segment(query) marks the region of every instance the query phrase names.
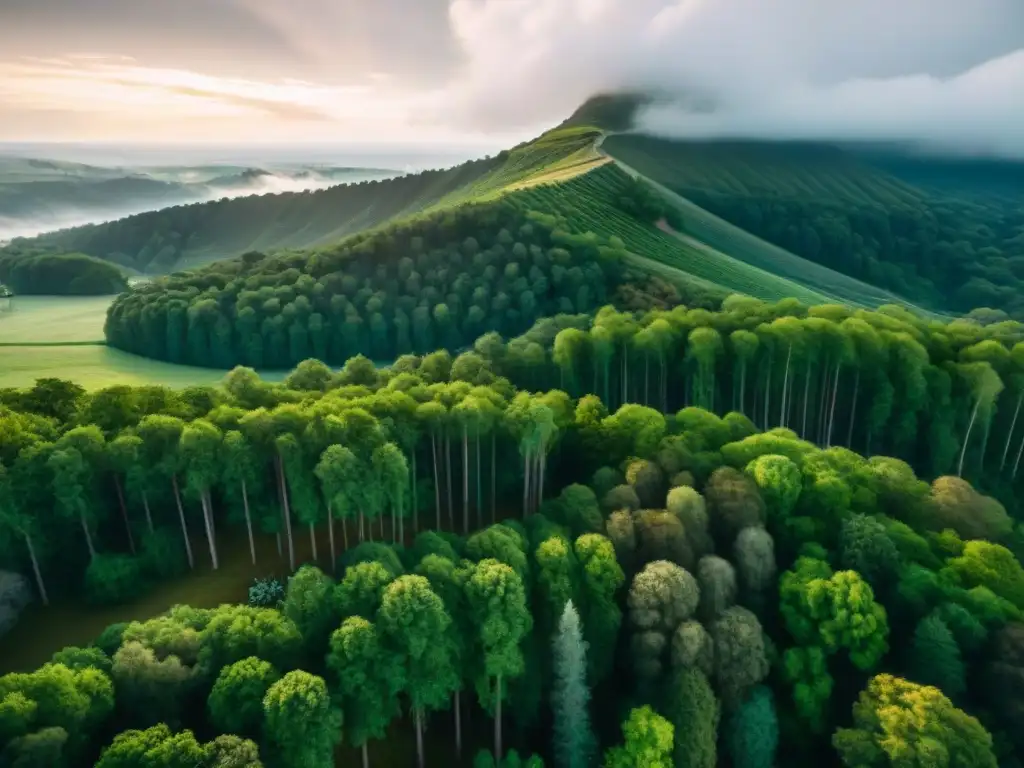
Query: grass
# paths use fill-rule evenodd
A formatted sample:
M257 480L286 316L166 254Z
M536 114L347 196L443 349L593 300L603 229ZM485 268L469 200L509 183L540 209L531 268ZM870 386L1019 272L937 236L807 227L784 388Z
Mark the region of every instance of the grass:
M10 310L0 311L0 344L104 342L103 328L107 309L113 300L113 296L68 297L55 296L17 296L12 299ZM5 369L0 365L0 377Z
M227 371L181 365L148 359L101 345L62 346L0 346L0 387L30 387L37 378L50 377L70 379L89 390L115 385L161 384L174 388L218 383ZM265 380L276 381L282 380L287 373L260 371Z

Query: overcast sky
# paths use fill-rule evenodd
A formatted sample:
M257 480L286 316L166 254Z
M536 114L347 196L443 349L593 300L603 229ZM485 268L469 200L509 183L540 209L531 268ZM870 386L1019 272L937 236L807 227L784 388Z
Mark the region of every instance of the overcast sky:
M1024 0L477 0L0 0L0 140L279 142L455 142L500 144L526 137L562 119L589 94L607 89L652 87L684 97L684 105L653 110L643 118L648 129L669 134L926 139L1024 155Z

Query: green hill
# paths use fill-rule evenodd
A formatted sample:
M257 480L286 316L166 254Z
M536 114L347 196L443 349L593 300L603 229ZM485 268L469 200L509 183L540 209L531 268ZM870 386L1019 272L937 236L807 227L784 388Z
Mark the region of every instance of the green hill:
M369 229L386 221L469 200L480 201L536 178L555 178L598 159L592 148L598 132L593 129L577 129L558 132L488 159L468 162L450 169L429 171L387 180L335 186L325 190L262 195L177 206L121 219L115 222L75 228L13 243L7 250L29 252L45 250L81 252L147 273L162 273L239 255L245 252L305 248L336 242L351 234Z
M912 155L898 149L845 148L805 142L678 141L633 134L609 135L602 148L612 157L684 199L692 234L706 243L769 271L823 288L822 279L809 273L801 277L806 261L792 261L794 255L936 310L965 311L978 305L999 308L1018 318L1024 317L1024 211L1018 202L1024 190L1024 173L1017 164L988 161L954 161ZM723 232L722 219L747 234ZM777 246L774 253L753 243L755 238Z

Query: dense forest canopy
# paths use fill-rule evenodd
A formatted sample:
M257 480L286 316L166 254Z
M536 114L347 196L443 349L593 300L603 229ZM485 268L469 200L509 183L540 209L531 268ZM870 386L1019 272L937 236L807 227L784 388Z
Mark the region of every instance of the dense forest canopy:
M473 764L583 765L600 753L611 766L823 765L900 766L903 754L950 754L949 767L1019 766L1024 588L1024 531L1016 502L1004 505L957 475L1012 489L1023 438L1020 424L1003 433L991 416L1021 398L1000 399L1015 380L1021 326L963 320L939 330L895 308L875 313L734 298L717 313L681 308L636 314L605 308L581 325L550 317L510 342L486 333L469 352L405 356L384 370L357 356L337 370L306 360L280 385L240 367L212 388L113 387L91 393L59 379L0 393L0 564L31 579L40 600L75 594L95 603L118 602L201 563L218 568L225 537L247 537L251 559L289 562L288 582L254 584L249 605L173 609L158 618L111 626L89 647L64 649L42 668L0 676L5 760L51 765L153 766L159 758L202 768L331 766L338 742L369 755L399 717L414 735L438 726L452 734L448 758L456 762L468 723L494 722L493 747ZM720 334L716 322L759 317L755 330ZM953 449L951 468L914 471ZM255 545L252 531L277 535L279 548ZM312 542L310 563L295 558L300 536ZM946 393L942 404L920 410L933 392Z
M111 295L120 293L128 288L123 271L108 262L80 253L19 253L17 249L12 249L5 253L0 250L0 282L6 283L14 292L25 295Z

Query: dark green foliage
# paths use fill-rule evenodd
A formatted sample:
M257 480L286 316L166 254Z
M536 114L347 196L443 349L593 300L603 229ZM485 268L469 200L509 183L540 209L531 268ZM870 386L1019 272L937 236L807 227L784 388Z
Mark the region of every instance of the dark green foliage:
M916 682L937 687L949 698L955 700L966 690L965 668L958 645L948 626L935 614L922 620L915 630L909 658L909 677Z
M887 585L895 577L900 564L900 556L896 547L886 532L885 526L877 520L863 515L854 515L843 522L840 537L840 561L843 568L857 571L876 589Z
M29 254L19 255L9 248L7 255L0 249L0 282L6 283L16 294L29 295L107 295L119 293L128 288L122 271L109 262L80 253L42 254Z
M270 607L277 607L285 598L285 586L277 578L256 578L248 591L248 605L259 608Z
M259 737L264 716L263 700L270 687L281 677L273 665L254 657L249 657L221 669L208 698L207 706L211 724L224 732Z
M779 744L779 729L772 692L766 686L759 686L752 689L741 704L727 719L725 743L735 768L773 768L776 759L775 754Z
M121 622L107 626L94 642L94 646L101 650L108 656L112 656L121 645L124 632L129 623Z
M106 605L127 602L141 595L148 588L148 580L146 576L147 563L137 557L119 554L100 554L92 560L85 573L85 595L90 602L101 605Z
M51 663L63 665L73 670L78 670L88 668L93 668L105 673L110 674L112 664L110 656L98 647L79 648L75 647L66 647L53 655Z
M159 528L154 531L143 536L140 555L144 563L146 574L154 580L169 579L184 573L188 566L185 555L180 543L180 534L169 528Z
M669 685L668 715L675 729L674 738L675 768L714 768L717 764L717 743L720 714L720 706L705 676L699 671L692 669L681 669L675 672Z
M393 547L383 543L365 541L342 554L339 559L339 565L346 570L361 563L380 563L390 574L394 578L406 573L401 560Z

